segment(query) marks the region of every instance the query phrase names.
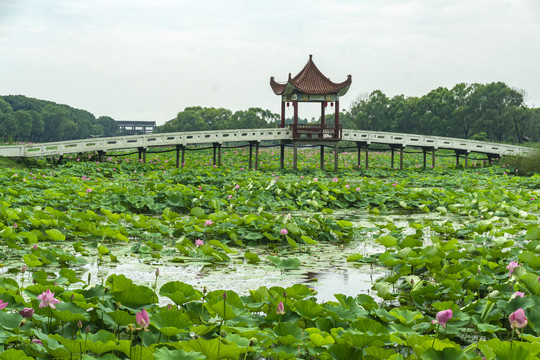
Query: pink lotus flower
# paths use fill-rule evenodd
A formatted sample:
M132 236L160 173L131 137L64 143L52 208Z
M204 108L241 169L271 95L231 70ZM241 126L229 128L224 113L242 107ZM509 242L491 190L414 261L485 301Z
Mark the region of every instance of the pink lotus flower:
M238 188L240 187L237 183L234 188L236 189L240 189Z
M517 291L513 294L513 296L514 298L519 297L525 297L525 294L523 292Z
M13 228L16 229L18 228L18 224L16 222L13 224Z
M285 314L284 305L282 301L280 301L277 306L276 309L276 314L281 315Z
M520 265L515 261L510 261L510 262L506 267L509 271L509 277L511 277L513 272L515 268L520 267Z
M91 190L93 189L90 188L86 189L87 194L88 193L91 193L93 191Z
M519 334L519 329L525 328L528 324L528 320L523 309L519 308L509 316L509 322L512 329L515 329L517 334Z
M339 182L339 180L336 176L335 178L333 178L332 182Z
M150 325L149 315L144 308L142 311L137 313L136 316L136 321L139 325L141 328L138 329L143 329L146 331L151 331L146 328Z
M280 231L281 236L282 235L286 235L288 234L288 230L284 228L283 227Z
M195 246L199 247L200 246L204 244L203 240L200 239L196 239L195 242Z
M43 345L41 340L39 339L34 339L30 342L32 343L40 345Z
M41 303L39 304L39 308L48 307L50 307L54 309L56 308L55 304L60 302L60 301L54 298L54 293L48 289L37 297L38 300L41 300Z
M213 221L211 220L206 220L204 224L205 226L209 226L213 224Z
M441 311L436 314L436 320L432 320L432 324L438 324L442 326L444 328L446 328L446 323L453 317L453 313L451 309L446 309L448 310Z
M7 302L3 302L3 300L0 300L0 310L4 309L9 303Z
M34 313L34 309L32 308L24 308L18 312L24 318L30 318L32 317Z
M360 191L361 190L358 186L355 190L356 191Z
M36 242L32 247L33 250L36 250L38 248L38 244Z

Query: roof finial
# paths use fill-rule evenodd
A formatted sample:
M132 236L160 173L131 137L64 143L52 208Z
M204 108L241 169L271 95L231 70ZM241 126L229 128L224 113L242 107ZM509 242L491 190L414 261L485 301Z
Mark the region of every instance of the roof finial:
M312 54L309 55L310 60L312 60Z

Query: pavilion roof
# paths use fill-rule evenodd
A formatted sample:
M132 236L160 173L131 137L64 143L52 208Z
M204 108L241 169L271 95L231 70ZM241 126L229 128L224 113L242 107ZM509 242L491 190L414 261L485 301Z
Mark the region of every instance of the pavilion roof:
M310 55L307 63L303 69L292 79L290 72L288 80L286 83L277 83L272 76L270 79L270 85L276 95L288 95L296 93L299 93L311 95L323 95L336 94L340 96L344 95L348 90L352 82L352 78L349 74L346 80L340 83L334 83L317 68L312 59L312 55Z

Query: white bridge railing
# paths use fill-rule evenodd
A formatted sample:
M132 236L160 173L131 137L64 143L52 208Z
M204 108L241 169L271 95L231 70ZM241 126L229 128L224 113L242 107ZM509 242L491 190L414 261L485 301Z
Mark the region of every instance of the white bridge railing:
M111 150L132 149L166 146L205 144L231 142L293 140L293 131L288 128L275 128L273 129L255 129L225 130L194 132L183 132L113 137L105 138L76 140L34 144L0 146L0 156L7 157L40 157L99 151L107 152ZM497 156L532 153L534 150L525 147L462 139L432 136L344 129L342 135L342 141L349 141L367 144L377 143L400 147L418 147L436 149L448 149L465 152L474 152Z
M526 147L463 139L435 136L431 136L397 133L356 130L343 130L342 140L347 141L361 142L369 144L375 143L402 146L417 147L435 149L448 149L466 152L473 152L489 154L501 156L506 155L528 154L534 152L534 150Z

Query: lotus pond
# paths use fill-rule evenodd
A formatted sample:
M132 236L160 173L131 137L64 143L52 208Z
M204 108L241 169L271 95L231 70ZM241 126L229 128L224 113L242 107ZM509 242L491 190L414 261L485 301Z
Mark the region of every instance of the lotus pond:
M288 359L537 359L540 352L540 243L538 177L520 177L502 162L490 167L481 159L468 169L454 169L453 158L438 160L437 169L419 170L420 154L407 154L405 171L385 169L390 161L385 153L371 154L369 171L355 166L356 153L340 154L340 173L318 170L318 152L301 151L299 171L279 170L278 150L266 149L261 152L260 171L247 171L245 150L226 150L222 168L212 166L212 154L206 151L189 152L185 167L177 170L169 153L152 156L144 164L130 157L98 160L90 153L55 167L42 160L30 163L25 170L1 169L0 244L0 359Z

